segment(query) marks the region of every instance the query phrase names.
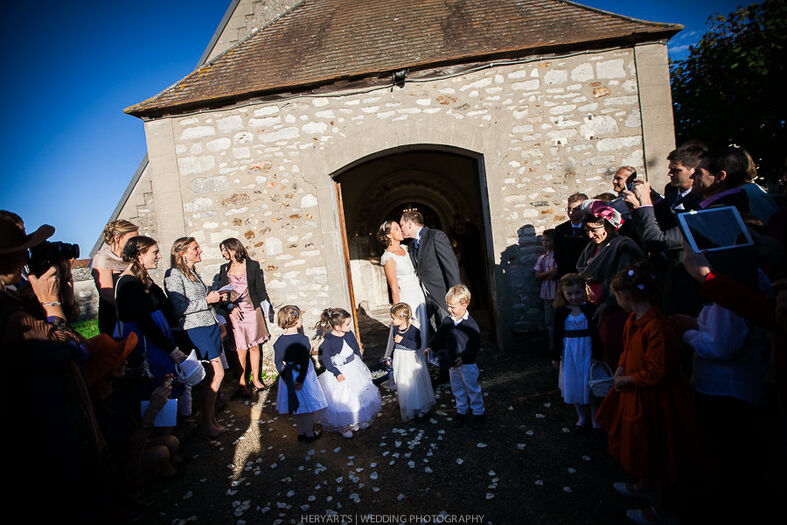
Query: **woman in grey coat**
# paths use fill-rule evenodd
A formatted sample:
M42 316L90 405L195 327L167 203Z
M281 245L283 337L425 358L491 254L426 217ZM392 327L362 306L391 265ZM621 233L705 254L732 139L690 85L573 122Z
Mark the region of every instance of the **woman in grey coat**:
M221 358L222 348L218 318L212 305L222 300L221 295L216 291L209 292L206 286L195 270L195 264L201 261L202 251L193 237L181 237L174 242L171 252L171 267L166 273L164 283L167 294L178 318L180 327L186 333L199 354L200 359L211 362L206 371L211 375L209 388L203 393L202 422L203 430L208 437L216 438L227 429L218 424L215 414L215 404L224 374Z

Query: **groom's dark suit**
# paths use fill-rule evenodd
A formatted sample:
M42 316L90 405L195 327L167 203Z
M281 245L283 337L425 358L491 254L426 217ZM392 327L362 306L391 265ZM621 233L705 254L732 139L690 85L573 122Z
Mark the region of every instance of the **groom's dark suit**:
M445 296L449 288L462 282L457 260L447 235L442 231L424 226L421 231L420 238L411 240L409 252L418 276L426 292L426 303L430 319L436 313L438 318L437 324L448 314L446 305Z

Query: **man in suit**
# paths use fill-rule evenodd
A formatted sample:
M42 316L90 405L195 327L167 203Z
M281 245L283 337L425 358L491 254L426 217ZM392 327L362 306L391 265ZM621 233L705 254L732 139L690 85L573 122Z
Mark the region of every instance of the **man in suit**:
M588 195L581 193L575 193L568 197L567 213L569 220L555 227L554 255L559 277L569 273L575 273L577 260L589 241L582 227L583 212L581 208L582 202L588 199Z
M450 241L446 234L439 230L426 227L421 213L414 209L408 209L403 212L400 221L400 227L405 238L410 239L409 253L425 294L427 314L433 334L445 319L449 314L445 298L450 288L461 283L459 266ZM433 385L442 384L448 380L449 364L442 355L430 362L439 366L440 372ZM420 329L426 330L427 326Z
M664 284L662 310L668 314L678 313L696 315L701 308L701 298L697 284L686 272L681 262L682 256L682 234L676 217L680 213L698 208L702 197L698 192L692 191L692 177L706 148L702 143L692 142L677 148L668 154L670 186L675 190L669 193L661 200L654 203L650 197L650 188L648 182L638 182L633 190L624 192L624 198L633 210L633 221L641 241L641 246L651 254L651 258L661 269L664 275Z
M677 148L668 154L667 159L669 163L668 174L670 181L668 186L672 191L666 192L664 199L654 204L654 212L658 222L663 230L677 225L675 215L683 211L696 209L702 199L700 194L692 191L692 176L703 154L707 149L703 143L693 142Z
M448 314L445 296L448 290L453 286L461 283L460 273L458 263L450 241L444 232L424 226L423 215L415 209L403 211L400 221L400 227L405 238L410 239L410 255L426 296L427 315L434 330Z

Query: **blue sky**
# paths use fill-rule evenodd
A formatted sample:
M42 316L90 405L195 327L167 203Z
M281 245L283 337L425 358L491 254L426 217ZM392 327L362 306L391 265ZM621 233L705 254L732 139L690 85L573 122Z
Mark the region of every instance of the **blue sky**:
M79 243L83 258L87 256L146 152L143 122L122 112L124 108L158 93L193 70L210 40L230 2L225 0L139 0L128 2L43 0L35 2L12 2L4 7L2 34L6 72L2 86L2 143L5 151L0 188L0 208L20 213L30 231L45 222L57 227L53 239ZM706 19L714 12L727 13L748 2L665 0L654 2L588 0L582 4L646 20L683 24L687 28L669 43L672 58L682 58L704 32Z

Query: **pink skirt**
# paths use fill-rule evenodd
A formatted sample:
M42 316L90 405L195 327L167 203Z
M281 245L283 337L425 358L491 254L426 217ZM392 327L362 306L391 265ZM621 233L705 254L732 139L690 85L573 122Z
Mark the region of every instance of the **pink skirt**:
M236 350L243 350L255 347L267 341L270 337L265 320L259 310L246 307L246 303L241 303L242 319L238 320L231 318L233 334L235 341Z

